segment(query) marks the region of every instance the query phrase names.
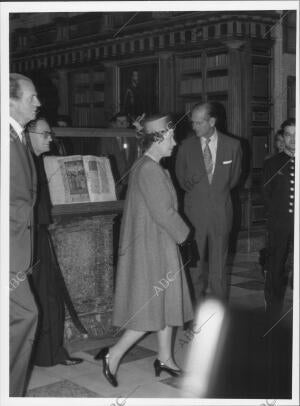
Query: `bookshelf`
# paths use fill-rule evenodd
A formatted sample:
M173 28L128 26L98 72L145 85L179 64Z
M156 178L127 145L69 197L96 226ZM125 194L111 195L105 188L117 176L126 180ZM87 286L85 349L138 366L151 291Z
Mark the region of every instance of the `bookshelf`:
M200 102L215 101L223 105L224 109L224 117L221 117L222 124L221 129L226 129L228 133L241 138L245 148L245 167L251 167L251 173L243 183L245 194L251 196L251 207L250 220L252 224L264 221L262 206L262 197L260 191L261 185L262 169L265 157L270 150L270 141L272 116L271 83L272 79L271 70L273 56L269 45L264 45L256 41L251 42L234 40L229 40L218 47L207 47L197 51L185 51L177 54L175 59L177 91L176 96L176 112L181 113L186 113L192 110L193 105ZM247 227L247 219L242 219L243 226ZM251 189L251 195L246 191Z
M72 125L75 127L99 127L103 126L105 122L104 113L104 93L105 73L102 68L92 68L70 72L71 94L71 98L70 102L71 106Z
M206 89L207 93L216 92L227 92L229 83L228 78L228 71L226 70L208 70L206 74Z
M41 69L59 76L60 112L69 116L72 127L85 128L106 126L108 117L113 115L119 108L120 66L138 66L158 60L157 74L158 92L156 111L177 113L179 117L190 110L196 102L216 101L221 102L226 111L228 132L242 138L245 144L249 144L251 160L249 181L246 186L251 192L252 215L256 222L261 217L260 194L262 165L266 154L270 152L273 135L277 129L272 127L295 113L295 58L281 51L287 33L285 24L291 13L275 11L249 11L198 12L176 13L170 19L167 12L158 17L153 14L141 24L136 18L125 30L117 31L128 20L126 16L99 15L101 29L95 31L92 39L90 27L96 25L94 13L83 13L80 17L71 13L56 21L55 12L47 25L38 18L35 23L39 29L32 29L32 22L27 26L25 16L11 14L11 70L27 75L38 74ZM109 28L119 33L117 37L109 36ZM294 43L295 34L292 26L290 40ZM53 33L58 32L57 38L53 38ZM278 80L283 73L285 80ZM102 18L108 24L101 25Z
M212 54L202 50L201 53L189 55L179 55L176 62L177 68L177 81L178 85L177 94L177 111L189 112L195 103L213 100L218 101L223 104L227 111L228 105L228 90L229 86L228 65L228 54L224 52Z
M207 56L206 61L206 65L208 69L213 68L214 68L221 69L219 68L226 67L227 69L228 61L228 54L226 53L219 53L221 54L209 55Z
M178 86L177 92L178 96L177 111L183 110L186 112L190 111L192 107L195 103L199 101L199 95L202 95L203 91L203 86L202 67L203 63L201 54L196 55L192 55L184 57L178 57L176 62L177 72L177 76L179 80L177 80Z

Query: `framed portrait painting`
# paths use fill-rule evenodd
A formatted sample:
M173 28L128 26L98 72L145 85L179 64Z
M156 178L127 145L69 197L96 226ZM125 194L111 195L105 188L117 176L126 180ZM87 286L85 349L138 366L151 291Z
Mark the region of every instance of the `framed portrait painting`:
M158 62L123 65L119 67L119 102L120 110L134 119L143 113L147 115L157 113L159 109L158 72Z

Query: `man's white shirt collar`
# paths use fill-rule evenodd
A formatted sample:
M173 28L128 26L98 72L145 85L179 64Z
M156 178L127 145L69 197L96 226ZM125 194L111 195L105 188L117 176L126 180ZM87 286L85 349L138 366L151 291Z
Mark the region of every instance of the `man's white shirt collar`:
M10 124L13 128L17 134L21 142L22 142L22 133L24 130L24 129L14 118L10 116L9 118L9 122Z
M216 142L218 137L217 131L215 127L214 130L214 131L210 138L210 146ZM202 148L203 147L204 147L206 143L206 138L204 137L200 137L201 141Z

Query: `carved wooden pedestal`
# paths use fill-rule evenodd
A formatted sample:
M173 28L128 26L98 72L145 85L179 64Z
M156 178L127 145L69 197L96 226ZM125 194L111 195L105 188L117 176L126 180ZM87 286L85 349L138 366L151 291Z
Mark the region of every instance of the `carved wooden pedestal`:
M105 336L114 332L111 324L113 297L113 280L114 276L113 261L113 222L116 215L122 212L123 201L62 205L53 206L52 213L54 221L50 229L58 261L73 303L80 319L90 336ZM69 341L80 337L81 335L75 327L68 313L66 313L65 328L65 340Z

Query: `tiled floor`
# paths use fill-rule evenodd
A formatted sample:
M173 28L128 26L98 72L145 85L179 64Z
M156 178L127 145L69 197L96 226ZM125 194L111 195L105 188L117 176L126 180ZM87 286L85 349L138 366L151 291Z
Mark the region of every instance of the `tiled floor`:
M102 374L101 362L95 361L93 357L100 347L112 344L114 339L86 339L73 344L68 349L73 356L78 356L84 358L84 363L69 367L59 365L47 368L35 367L32 373L27 393L27 397L80 397L103 398L182 398L179 379L171 378L164 371L159 378L154 377L153 362L156 357L156 338L154 334L149 334L127 354L119 368L118 375L119 386L115 389L107 383ZM246 254L239 254L229 263L228 276L230 287L230 304L233 309L231 320L234 327L230 334L230 346L227 345L226 354L216 376L222 374L224 378L215 378L216 385L211 389L211 397L228 398L276 398L269 391L267 383L264 379L267 369L266 349L263 335L267 332L264 310L263 285L263 278L257 256ZM183 365L193 337L187 334L187 330L178 329L176 337L174 352L178 365ZM289 286L286 296L285 305L286 316L273 328L273 332L281 326L291 331L291 321L292 291ZM197 275L193 269L191 279L197 281ZM289 394L285 386L282 394Z

